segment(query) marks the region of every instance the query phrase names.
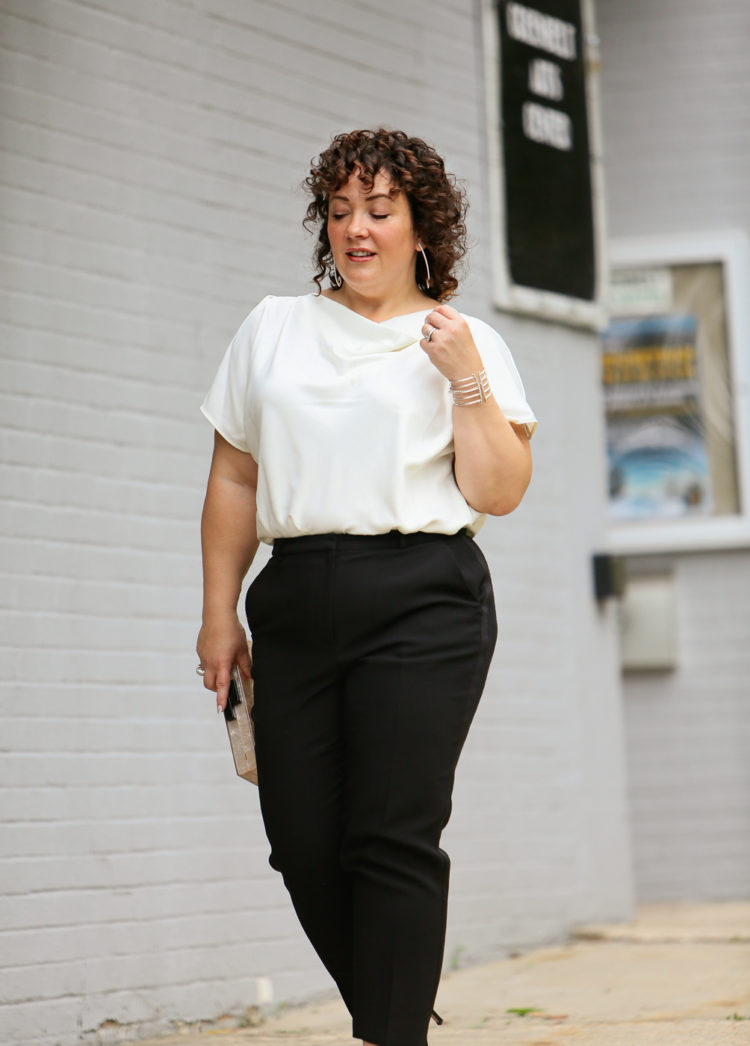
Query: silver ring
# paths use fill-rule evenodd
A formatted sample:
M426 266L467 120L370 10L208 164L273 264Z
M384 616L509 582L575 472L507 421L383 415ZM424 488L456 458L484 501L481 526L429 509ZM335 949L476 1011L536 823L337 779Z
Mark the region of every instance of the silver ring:
M205 675L205 669L202 664L199 664L196 668L196 673L201 677Z
M424 339L430 342L434 332L438 329L433 326L427 324L428 328L428 333L424 335Z

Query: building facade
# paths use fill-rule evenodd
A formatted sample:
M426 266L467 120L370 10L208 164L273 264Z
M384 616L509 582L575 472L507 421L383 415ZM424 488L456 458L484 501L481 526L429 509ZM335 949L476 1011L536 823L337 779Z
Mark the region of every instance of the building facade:
M750 538L747 457L750 447L750 316L748 312L750 277L750 120L750 94L745 43L750 32L750 9L740 0L721 0L708 6L694 0L628 3L598 0L598 21L602 44L602 102L611 253L614 264L690 276L696 287L705 267L722 268L720 285L684 300L706 328L723 315L728 345L727 373L713 391L705 367L702 392L706 410L717 415L714 430L725 429L731 467L713 472L715 510L701 519L644 528L618 528L617 548L626 555L631 588L660 577L671 616L674 647L669 667L626 672L624 683L629 792L637 896L641 899L670 900L740 898L750 896L750 666ZM735 497L721 491L722 471L735 475Z
M443 839L453 863L446 966L561 937L580 921L626 918L633 909L616 605L594 600L590 556L606 546L606 474L597 335L589 330L494 310L489 235L491 221L482 10L459 0L385 0L377 7L323 0L312 9L300 0L170 0L122 5L110 0L35 0L3 5L3 159L1 181L4 254L2 393L3 749L2 961L0 1039L16 1046L62 1046L168 1029L171 1023L244 1012L270 978L276 1003L333 989L298 925L279 877L271 870L254 788L235 777L225 732L194 672L200 604L199 518L212 437L197 408L231 335L265 293L305 293L310 287L312 242L300 228L306 200L298 187L314 157L336 131L384 123L427 138L468 186L473 251L458 307L497 326L511 347L541 424L533 442L536 471L527 498L511 517L489 520L479 537L494 574L501 638L485 695L459 767L452 820Z

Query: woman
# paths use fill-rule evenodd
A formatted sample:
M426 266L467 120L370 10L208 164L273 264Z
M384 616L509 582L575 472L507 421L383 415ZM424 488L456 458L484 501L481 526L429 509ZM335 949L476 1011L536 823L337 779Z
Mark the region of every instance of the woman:
M304 930L339 987L353 1018L353 1036L368 1046L424 1046L442 965L450 859L438 844L450 812L455 767L480 697L497 635L492 589L485 561L472 538L485 513L503 515L518 506L531 476L529 437L536 423L508 350L493 329L445 304L457 286L454 268L464 252L464 199L437 154L420 139L381 129L338 135L313 165L305 184L312 195L305 222L318 227L316 294L264 299L240 326L201 409L217 430L202 523L205 598L198 667L223 710L233 663L251 673L245 634L235 612L242 582L261 540L273 543L273 555L247 592L246 612L253 639L254 716L261 808L275 869L281 872Z

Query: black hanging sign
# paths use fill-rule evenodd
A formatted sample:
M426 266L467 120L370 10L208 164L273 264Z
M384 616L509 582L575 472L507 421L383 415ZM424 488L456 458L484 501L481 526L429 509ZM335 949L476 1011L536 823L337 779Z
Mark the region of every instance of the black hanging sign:
M513 284L593 303L597 292L595 236L581 0L533 0L529 4L506 0L498 0L501 139L504 175L505 250L508 274Z

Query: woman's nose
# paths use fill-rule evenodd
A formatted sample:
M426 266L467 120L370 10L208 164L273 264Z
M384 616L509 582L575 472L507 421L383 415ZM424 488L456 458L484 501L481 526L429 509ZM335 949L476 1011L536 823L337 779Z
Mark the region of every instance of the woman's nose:
M356 238L360 238L364 235L367 235L367 231L365 223L362 217L357 215L352 215L348 224L347 232L349 236Z

